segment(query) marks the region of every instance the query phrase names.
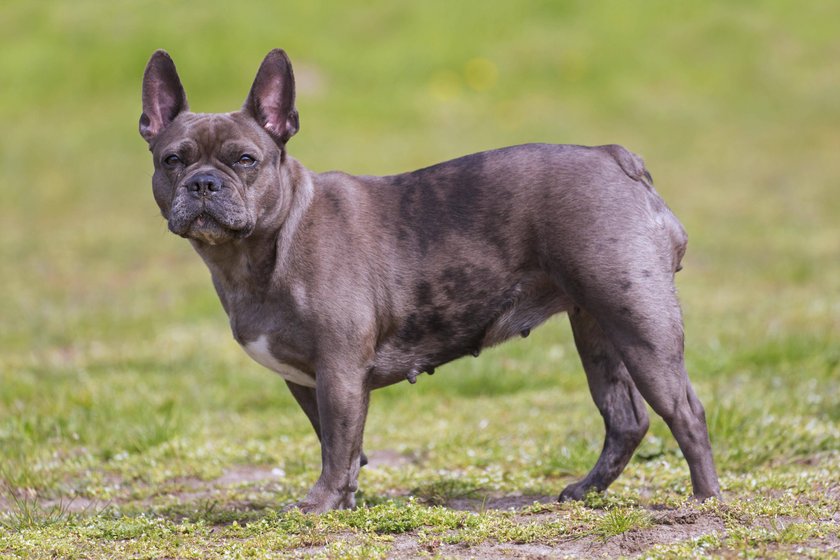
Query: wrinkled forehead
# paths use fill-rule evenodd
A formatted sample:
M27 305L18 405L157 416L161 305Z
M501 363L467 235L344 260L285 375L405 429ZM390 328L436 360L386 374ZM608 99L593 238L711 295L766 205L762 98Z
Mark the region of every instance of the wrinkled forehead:
M269 135L251 118L240 112L230 113L194 113L186 112L180 114L163 132L154 142L153 151L167 150L175 144L186 142L193 143L206 153L218 152L224 145L233 141L238 142L251 143L259 147L265 147L274 143Z

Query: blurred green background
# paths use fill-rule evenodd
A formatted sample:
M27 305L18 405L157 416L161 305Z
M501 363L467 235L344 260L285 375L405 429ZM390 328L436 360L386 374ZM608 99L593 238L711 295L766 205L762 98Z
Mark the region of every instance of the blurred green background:
M772 407L832 426L807 440L807 452L836 447L838 338L840 338L840 2L34 2L7 0L0 7L0 448L8 481L44 492L99 493L96 471L127 464L109 462L125 453L137 458L136 477L150 456L167 465L166 473L199 473L211 463L167 462L160 444L221 442L211 455L225 461L282 463L291 443L276 443L276 435L292 433L306 450L309 473L318 463L305 420L293 407L281 381L248 360L230 336L204 266L183 240L169 234L150 195L152 164L138 129L141 77L147 57L157 48L166 48L177 63L193 111L229 111L241 106L260 61L271 48L282 47L295 65L302 130L289 144L290 153L313 170L342 169L352 173L393 174L463 154L527 141L593 144L620 143L645 157L659 190L689 231L690 249L678 280L687 319L689 369L710 409L723 469L747 468L768 456L741 463L755 448L738 446L745 429ZM587 395L565 322L557 319L527 339L482 356L476 361L460 361L414 387L385 390L373 418L387 419L401 398L406 409L446 414L447 396L554 390L550 404L528 396L529 407L551 406L568 398L580 404L592 447L598 449L598 416ZM369 429L373 442L411 446L411 436L374 421ZM780 446L790 451L794 437L780 424Z
M180 70L194 111L231 111L241 105L262 56L272 47L285 47L296 66L302 129L290 145L291 153L312 168L387 175L479 150L529 141L592 144L619 142L644 156L661 192L689 229L688 272L680 279L690 320L726 321L706 334L736 344L747 323L769 336L837 333L840 293L840 93L838 9L836 3L756 2L545 2L243 2L27 2L10 0L0 8L0 155L0 256L4 265L0 303L0 342L6 357L99 341L148 339L161 327L219 315L205 272L186 244L168 234L149 193L151 163L137 128L141 71L154 48L169 49Z

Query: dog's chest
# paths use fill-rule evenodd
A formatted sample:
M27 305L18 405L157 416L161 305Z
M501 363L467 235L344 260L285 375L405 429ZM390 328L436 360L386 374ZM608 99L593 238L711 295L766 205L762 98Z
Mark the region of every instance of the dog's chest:
M277 373L287 381L300 385L315 388L315 379L308 374L290 365L279 360L272 351L269 338L266 334L262 334L255 340L241 344L246 353L254 360L265 367Z
M228 305L227 309L234 338L251 358L261 365L277 373L287 381L307 387L315 387L315 378L307 364L310 346L306 331L296 319L296 315L289 308L281 302L251 297L246 294L239 294L240 297L230 297L226 299Z

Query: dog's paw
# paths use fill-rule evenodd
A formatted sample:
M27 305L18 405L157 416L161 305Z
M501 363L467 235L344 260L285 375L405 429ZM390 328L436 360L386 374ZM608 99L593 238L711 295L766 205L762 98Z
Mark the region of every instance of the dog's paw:
M297 510L303 513L313 513L318 514L333 510L342 509L355 509L355 497L354 493L347 492L342 494L337 494L321 500L314 500L308 498L285 507L283 510L285 512Z
M586 495L593 487L584 484L582 481L568 485L561 493L558 498L558 502L579 501L584 499Z
M315 514L324 513L332 508L327 507L327 504L303 500L284 507L283 512L299 511L306 514L315 513Z

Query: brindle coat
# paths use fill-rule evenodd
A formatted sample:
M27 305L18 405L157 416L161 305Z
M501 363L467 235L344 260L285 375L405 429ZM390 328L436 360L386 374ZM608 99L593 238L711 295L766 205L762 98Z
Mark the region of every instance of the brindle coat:
M173 232L189 239L207 265L236 339L254 359L283 375L322 442L322 473L299 507L308 512L353 506L359 469L366 461L361 447L370 391L417 375L515 336L524 336L552 315L567 310L592 395L607 426L604 449L590 474L564 489L559 499L579 499L590 489L603 490L620 474L649 426L645 400L668 423L688 462L696 498L720 495L703 411L684 369L682 319L673 281L687 244L683 228L658 195L640 158L619 146L523 145L475 154L409 173L384 177L311 172L286 154L285 144L298 128L292 67L284 52L276 49L265 57L242 111L224 114L192 114L172 60L163 50L153 54L145 72L140 130L154 156L154 197Z

